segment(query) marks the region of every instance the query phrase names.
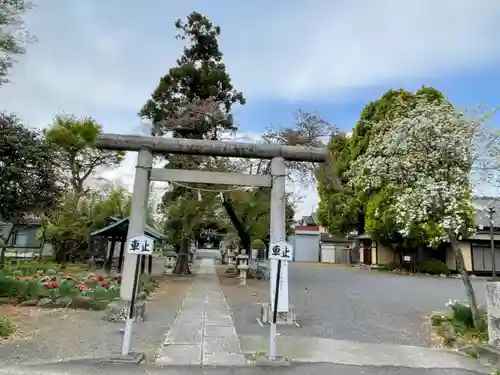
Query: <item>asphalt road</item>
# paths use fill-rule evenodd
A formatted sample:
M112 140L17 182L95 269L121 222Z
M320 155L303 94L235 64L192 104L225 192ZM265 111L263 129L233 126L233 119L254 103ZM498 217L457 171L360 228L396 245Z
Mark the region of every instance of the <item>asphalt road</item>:
M375 343L383 343L422 346L429 346L427 330L423 326L424 316L432 311L445 309L444 304L450 299L465 300L464 288L461 279L446 279L422 276L401 276L375 271L362 270L355 268L334 268L323 265L294 263L289 266L290 303L294 305L297 313L297 318L301 324L301 328L280 327L280 331L285 335L296 335ZM254 321L259 312L258 307L252 304L246 306L237 306L228 298L228 303L234 314L234 320L239 334L259 334L263 329ZM473 280L479 303L485 303L484 280ZM268 284L263 281L262 288L268 288Z

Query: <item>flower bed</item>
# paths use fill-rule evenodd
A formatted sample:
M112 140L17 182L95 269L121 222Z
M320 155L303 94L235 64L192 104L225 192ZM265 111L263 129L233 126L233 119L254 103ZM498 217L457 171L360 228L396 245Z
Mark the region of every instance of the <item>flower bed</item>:
M55 307L68 307L98 310L105 309L111 300L119 298L121 277L119 275L112 277L88 273L84 264L68 264L63 270L58 263L43 261L22 261L6 265L0 272L0 302L32 306ZM154 278L143 274L139 281L139 292L141 296L147 296L158 286Z
M430 315L430 324L434 331L441 339L441 345L445 347L453 347L460 348L470 344L480 344L488 341L487 322L487 313L481 309L479 318L480 324L476 327L474 327L471 309L467 303L462 302L455 300L450 300L445 306L450 310L442 312L437 312Z
M0 298L4 302L29 306L60 307L66 307L71 306L75 308L95 309L98 310L104 309L110 301L119 296L119 291L120 277L118 276L111 278L89 274L84 277L77 277L68 273L58 272L52 268L46 271L40 270L35 274L27 276L22 276L20 272L15 272L11 275L6 275L0 276Z

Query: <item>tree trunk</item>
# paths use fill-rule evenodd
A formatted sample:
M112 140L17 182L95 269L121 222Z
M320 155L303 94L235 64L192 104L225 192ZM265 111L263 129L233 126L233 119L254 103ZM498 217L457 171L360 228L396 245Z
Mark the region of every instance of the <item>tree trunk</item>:
M55 261L61 265L61 269L65 269L66 267L67 260L68 256L68 249L67 251L68 245L66 244L61 244L57 249L55 252Z
M15 225L16 224L12 224L12 226L1 250L0 255L0 268L3 268L5 264L5 255L8 245L13 233L14 233Z
M224 198L222 203L234 227L238 233L240 240L240 244L246 251L250 255L252 242L250 233L245 229L244 224L240 221L235 212L232 206L230 201Z
M459 246L458 246L456 238L452 235L450 241L453 250L455 254L456 260L457 269L461 276L465 289L469 305L470 306L474 324L477 327L479 323L479 317L476 296L468 273L465 267L465 264L462 252Z
M179 253L178 254L177 261L172 273L178 275L187 275L191 274L189 266L189 238L183 238L182 241Z
M184 218L183 222L183 226L181 244L177 259L176 264L171 274L182 275L187 275L191 274L189 266L189 238L187 235L187 218Z

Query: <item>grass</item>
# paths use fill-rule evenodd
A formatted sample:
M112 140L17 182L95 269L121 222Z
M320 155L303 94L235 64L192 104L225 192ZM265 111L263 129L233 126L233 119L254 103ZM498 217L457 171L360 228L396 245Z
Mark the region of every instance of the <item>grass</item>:
M487 316L485 311L480 311L479 324L474 326L472 317L472 313L468 305L456 301L448 305L451 309L451 311L433 313L430 317L430 324L434 331L441 339L441 346L459 348L471 344L480 344L488 341L487 322Z
M0 338L4 338L3 339L7 338L15 332L15 327L13 323L6 317L0 317Z

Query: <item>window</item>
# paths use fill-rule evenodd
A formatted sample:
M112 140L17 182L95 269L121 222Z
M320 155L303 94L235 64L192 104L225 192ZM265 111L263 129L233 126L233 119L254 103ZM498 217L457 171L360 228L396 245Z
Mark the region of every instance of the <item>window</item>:
M37 240L37 232L38 228L34 227L21 227L16 229L16 231L14 235L13 246L18 247L40 247L41 244L39 240Z

